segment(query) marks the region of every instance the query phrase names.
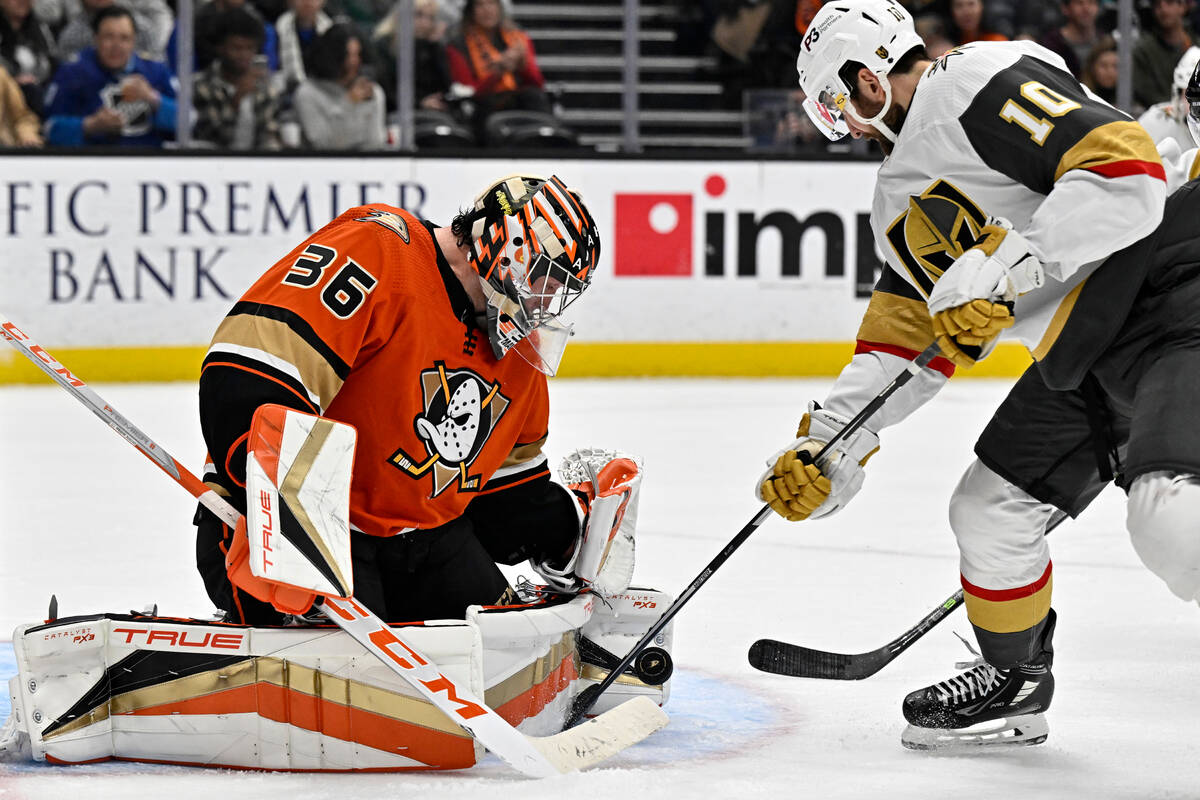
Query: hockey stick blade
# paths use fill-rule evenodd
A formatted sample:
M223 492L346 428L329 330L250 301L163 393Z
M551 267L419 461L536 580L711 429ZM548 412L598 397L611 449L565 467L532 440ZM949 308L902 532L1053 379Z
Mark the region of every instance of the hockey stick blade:
M963 591L960 589L901 636L878 649L859 654L845 654L823 651L771 639L760 639L751 646L748 655L750 665L761 671L788 676L835 680L862 680L875 674L888 664L963 603Z
M416 691L488 749L519 772L530 777L548 777L592 766L650 735L668 724L666 713L647 697L634 698L582 725L551 736L537 737L523 734L471 692L469 688L451 679L393 628L352 598L326 598L320 609L383 664L410 684ZM0 338L3 338L223 520L235 527L241 517L238 511L113 408L105 400L10 321L0 315Z
M931 611L916 624L898 638L875 650L857 654L844 654L818 650L772 639L760 639L751 646L748 653L749 663L758 670L787 676L837 680L859 680L872 676L912 645L963 603L964 595L961 588ZM1069 517L1063 511L1056 511L1046 526L1045 535L1049 534Z

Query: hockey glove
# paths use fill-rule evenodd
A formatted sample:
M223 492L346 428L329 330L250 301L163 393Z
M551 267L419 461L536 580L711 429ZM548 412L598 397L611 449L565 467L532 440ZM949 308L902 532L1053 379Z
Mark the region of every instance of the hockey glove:
M642 477L641 465L635 457L609 450L584 447L566 456L560 466L560 475L577 501L581 517L580 532L571 554L563 565L557 565L551 561L530 561L531 566L552 588L565 593L575 593L588 586L602 595L611 595L626 590L632 581L635 551L635 535Z
M1040 261L1033 255L1024 238L1005 220L994 218L982 229L979 241L959 257L938 279L928 299L928 305L933 321L933 330L945 353L956 365L969 368L1001 333L1013 324L1013 304L1017 297L1044 284L1044 273Z
M818 462L814 462L815 455L850 421L846 418L822 409L815 403L810 403L808 412L803 416L797 433L798 439L768 461L769 469L760 477L756 495L777 513L790 521L821 518L832 514L848 503L861 487L865 477L863 465L879 448L878 436L863 427L839 442Z

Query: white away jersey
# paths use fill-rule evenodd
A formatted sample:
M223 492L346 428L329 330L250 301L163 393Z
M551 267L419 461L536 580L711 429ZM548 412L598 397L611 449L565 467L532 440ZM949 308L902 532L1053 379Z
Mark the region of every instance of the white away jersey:
M1090 93L1071 76L1060 57L1031 42L972 43L950 51L930 65L919 82L891 156L880 166L872 211L872 227L888 262L860 331L859 353L871 349L869 342L889 345L882 350L918 352L933 339L926 301L935 281L965 249L970 248L989 215L1009 220L1046 266L1046 285L1017 299L1014 326L1007 335L1021 340L1039 360L1052 348L1071 314L1081 286L1107 256L1149 234L1161 219L1166 193L1164 170L1152 140L1136 122Z

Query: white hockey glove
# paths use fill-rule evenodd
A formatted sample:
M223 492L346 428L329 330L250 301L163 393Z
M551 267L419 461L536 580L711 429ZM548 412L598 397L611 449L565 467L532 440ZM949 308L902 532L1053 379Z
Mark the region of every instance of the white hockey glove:
M552 587L563 592L577 592L588 586L602 595L616 594L628 588L633 577L635 546L634 538L642 477L641 465L635 458L615 451L585 448L566 456L560 466L560 477L577 499L582 517L580 533L573 552L564 566L556 566L548 562L530 562L531 567Z
M770 468L760 477L755 495L788 521L820 518L831 515L847 504L860 489L865 478L864 464L879 448L878 436L863 426L838 444L816 464L812 459L826 443L850 421L845 417L822 409L814 402L810 402L808 411L801 420L796 441L767 461Z
M1002 331L1013 324L1013 303L1018 296L1044 284L1044 271L1039 259L1033 254L1024 238L1004 219L992 218L982 230L979 241L956 259L937 281L928 299L928 305L933 321L933 329L946 356L959 366L970 368Z

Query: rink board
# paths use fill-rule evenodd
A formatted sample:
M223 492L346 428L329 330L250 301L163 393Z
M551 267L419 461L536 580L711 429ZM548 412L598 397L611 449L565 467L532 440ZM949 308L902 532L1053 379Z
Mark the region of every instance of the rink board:
M485 184L517 169L537 174L556 173L583 194L601 232L602 257L587 299L571 309L576 334L561 373L568 376L694 375L795 376L835 374L847 359L881 262L869 226L869 206L877 164L860 162L565 159L546 161L381 156L348 158L244 157L188 155L141 157L107 155L11 157L0 180L0 222L6 243L0 273L5 289L0 311L91 381L194 380L204 348L223 316L261 273L340 212L363 203L387 203L443 225ZM7 353L0 355L0 383L28 382L38 374ZM1016 351L975 373L1017 375L1029 361Z

